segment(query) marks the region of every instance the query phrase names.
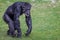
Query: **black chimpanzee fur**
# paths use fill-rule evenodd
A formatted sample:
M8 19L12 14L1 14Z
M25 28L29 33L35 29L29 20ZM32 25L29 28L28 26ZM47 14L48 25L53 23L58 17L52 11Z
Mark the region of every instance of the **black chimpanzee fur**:
M4 21L8 24L9 28L9 30L7 32L8 35L15 36L16 35L15 30L17 30L17 37L21 37L22 33L21 32L19 19L19 16L23 14L24 12L26 20L26 23L28 27L27 33L26 31L25 35L27 36L31 33L32 27L32 22L30 12L31 6L32 5L26 2L15 2L13 5L9 6L3 16Z

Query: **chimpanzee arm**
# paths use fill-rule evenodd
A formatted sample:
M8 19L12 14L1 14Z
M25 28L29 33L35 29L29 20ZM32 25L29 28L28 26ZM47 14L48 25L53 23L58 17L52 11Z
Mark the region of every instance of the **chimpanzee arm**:
M25 13L26 23L28 27L28 29L26 33L26 37L27 36L31 33L32 27L32 22L30 12L30 10L27 10Z
M18 23L17 22L15 22L19 20L20 12L21 10L19 6L17 6L14 11L14 22Z
M16 29L18 33L17 32L17 37L21 37L21 32L20 25L19 18L21 10L19 6L18 5L14 12L15 13L14 18L14 25L16 26L14 26Z

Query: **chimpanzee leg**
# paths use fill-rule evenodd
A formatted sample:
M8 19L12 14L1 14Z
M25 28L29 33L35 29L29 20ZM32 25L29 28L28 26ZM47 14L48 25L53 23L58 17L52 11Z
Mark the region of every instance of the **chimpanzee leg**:
M14 37L15 35L14 24L11 20L8 24L9 26L9 30L12 36Z
M9 30L7 32L8 35L14 35L14 24L10 17L6 14L3 16L4 21L8 24L9 28Z
M26 16L26 23L28 27L28 29L26 33L26 37L27 36L31 33L32 27L32 22L30 14L29 16Z

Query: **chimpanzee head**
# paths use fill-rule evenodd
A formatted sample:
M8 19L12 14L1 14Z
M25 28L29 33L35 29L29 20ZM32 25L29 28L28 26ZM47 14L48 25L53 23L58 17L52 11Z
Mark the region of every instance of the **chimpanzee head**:
M23 13L27 16L30 14L31 4L25 2L23 8Z

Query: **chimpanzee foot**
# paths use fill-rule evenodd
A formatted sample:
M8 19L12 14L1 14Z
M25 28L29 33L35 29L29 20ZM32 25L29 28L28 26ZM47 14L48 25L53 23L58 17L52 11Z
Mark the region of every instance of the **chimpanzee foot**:
M8 35L13 37L17 36L16 35L15 31L14 33L9 31L8 29L7 34Z

